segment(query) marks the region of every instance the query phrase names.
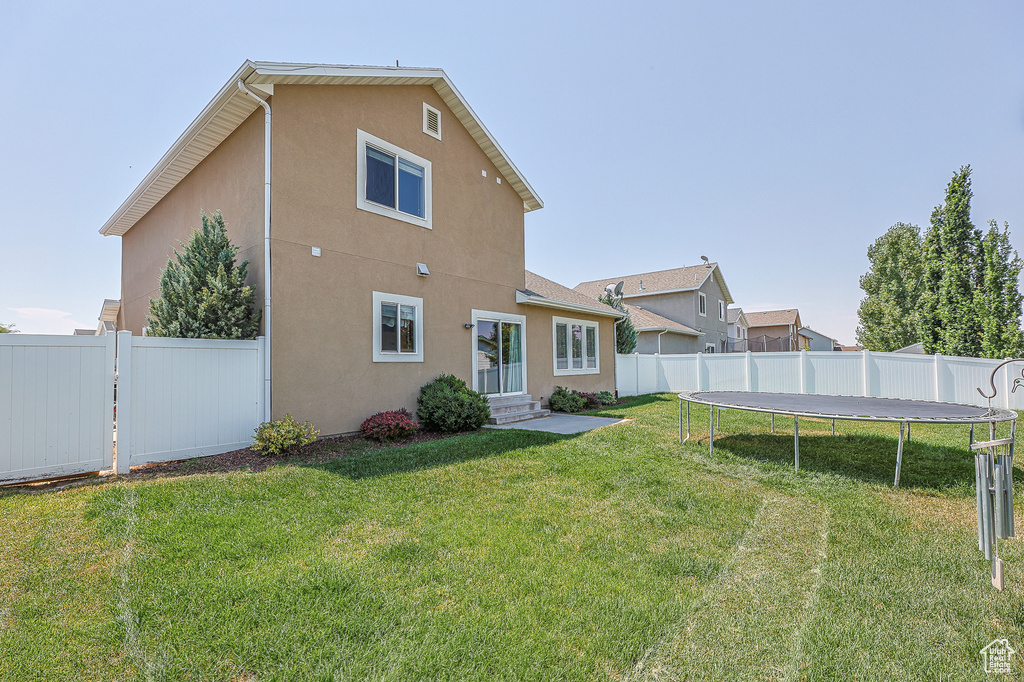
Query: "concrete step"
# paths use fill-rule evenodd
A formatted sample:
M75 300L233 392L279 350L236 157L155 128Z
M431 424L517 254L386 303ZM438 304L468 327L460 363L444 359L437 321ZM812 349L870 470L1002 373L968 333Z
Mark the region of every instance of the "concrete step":
M492 416L527 412L534 411L540 408L540 401L525 401L518 403L509 403L496 406L492 405L491 410Z
M487 421L491 424L507 424L549 416L550 410L546 409L542 409L538 407L529 411L494 415Z
M524 402L530 402L533 400L531 395L527 394L520 394L522 395L498 396L492 395L487 397L492 409L501 406L511 404L516 404Z

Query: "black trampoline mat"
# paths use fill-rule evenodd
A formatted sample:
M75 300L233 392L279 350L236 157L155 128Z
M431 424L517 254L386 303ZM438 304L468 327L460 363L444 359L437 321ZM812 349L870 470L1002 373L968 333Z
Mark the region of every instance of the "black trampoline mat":
M728 391L700 391L679 394L681 398L725 408L747 409L803 416L820 416L868 420L873 419L900 421L944 421L983 422L1016 419L1016 414L1008 410L951 403L943 403L920 400L870 397Z

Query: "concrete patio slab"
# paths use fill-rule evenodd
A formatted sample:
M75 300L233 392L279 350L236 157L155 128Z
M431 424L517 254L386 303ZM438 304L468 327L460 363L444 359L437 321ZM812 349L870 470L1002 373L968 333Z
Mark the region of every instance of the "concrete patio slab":
M496 425L486 425L482 428L497 429L516 429L546 432L567 435L576 434L611 425L622 423L629 420L622 419L566 414L559 414L510 424Z

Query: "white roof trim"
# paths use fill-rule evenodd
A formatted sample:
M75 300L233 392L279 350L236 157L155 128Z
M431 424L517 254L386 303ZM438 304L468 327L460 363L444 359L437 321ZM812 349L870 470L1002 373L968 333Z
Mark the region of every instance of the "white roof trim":
M523 199L525 212L543 208L543 202L446 75L442 69L302 64L246 61L234 74L99 231L105 235L123 235L252 114L259 104L238 89L236 84L240 79L248 86L271 92L274 84L333 84L366 85L370 84L429 85L434 88L502 175Z
M541 296L531 296L517 289L516 294L516 302L519 304L531 305L594 315L610 317L618 319L626 316L618 311L610 310L608 311L600 309L566 302L558 301Z

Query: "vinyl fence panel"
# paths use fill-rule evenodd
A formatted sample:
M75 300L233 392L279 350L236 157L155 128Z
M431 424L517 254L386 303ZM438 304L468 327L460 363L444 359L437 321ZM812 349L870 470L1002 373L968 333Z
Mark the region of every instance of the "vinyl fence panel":
M136 465L223 453L249 446L255 428L262 422L262 361L264 349L262 340L247 341L134 337L127 332L119 332L119 456L123 451L131 465ZM119 461L118 471L125 471L125 462Z
M113 463L114 383L114 336L65 336L5 334L0 336L0 484L4 484L99 471L111 468Z
M986 406L990 402L977 391L978 387L990 393L989 376L1001 360L889 353L801 351L794 352L667 355L616 355L616 380L620 395L697 390L719 390L863 396L928 400ZM993 406L1024 410L1024 363L1016 363L997 370L995 383L998 393L992 402ZM1021 385L1014 391L1016 381Z

